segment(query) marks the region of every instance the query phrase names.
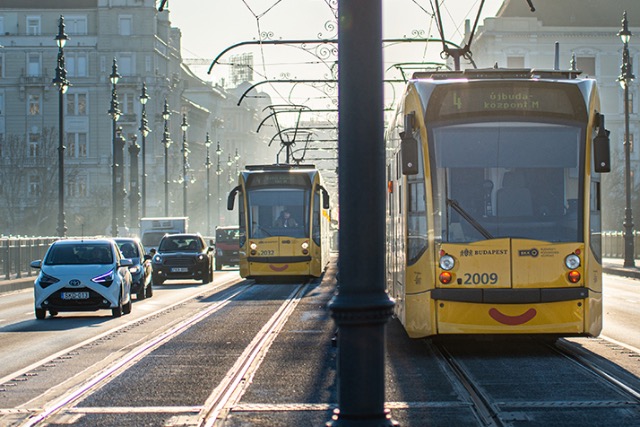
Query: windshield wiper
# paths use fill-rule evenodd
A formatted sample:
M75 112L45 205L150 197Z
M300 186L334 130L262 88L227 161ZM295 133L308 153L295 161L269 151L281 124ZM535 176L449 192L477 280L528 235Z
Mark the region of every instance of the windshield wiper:
M492 239L494 238L489 231L488 231L474 218L466 211L461 207L457 201L447 198L447 205L450 206L462 217L487 239Z

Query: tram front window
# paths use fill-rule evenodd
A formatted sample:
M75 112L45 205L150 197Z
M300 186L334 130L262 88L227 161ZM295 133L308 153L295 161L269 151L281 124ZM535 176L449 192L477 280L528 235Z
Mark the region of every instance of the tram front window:
M298 238L310 237L308 224L310 191L303 189L270 189L256 189L248 191L249 219L250 223L249 236L253 238L262 238L276 236L282 236Z
M579 231L583 216L579 213L582 171L579 167L581 160L580 140L583 133L581 127L550 124L522 123L489 123L483 124L447 126L434 129L434 138L437 193L442 231L442 240L450 242L471 242L485 239L510 237L542 240L556 242L583 241Z

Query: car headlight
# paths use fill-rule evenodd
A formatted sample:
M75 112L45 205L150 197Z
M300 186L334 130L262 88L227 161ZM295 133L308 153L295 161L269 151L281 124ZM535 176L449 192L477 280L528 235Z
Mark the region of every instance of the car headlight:
M153 258L153 263L160 264L162 263L162 257L159 255L155 255Z
M108 272L101 275L95 277L91 279L92 282L100 284L106 287L109 287L113 282L115 274L115 272L113 269Z
M200 254L197 258L198 262L202 262L204 261L206 257L202 254Z
M137 273L141 272L141 267L138 265L136 265L131 267L130 266L129 270L131 274L139 274Z
M41 273L41 275L39 279L39 285L43 288L45 288L60 281L59 279L49 275L45 273Z

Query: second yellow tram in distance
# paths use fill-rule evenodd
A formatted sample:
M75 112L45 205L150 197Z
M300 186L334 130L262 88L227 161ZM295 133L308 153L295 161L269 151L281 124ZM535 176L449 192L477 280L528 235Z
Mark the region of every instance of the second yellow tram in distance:
M239 185L230 192L228 200L228 209L233 211L236 195L238 195L238 205L240 242L239 263L241 277L262 280L289 278L320 277L329 259L330 243L329 239L330 207L329 195L322 184L320 172L312 165L300 165L279 164L275 165L249 165L239 174Z
M600 172L609 172L609 140L601 113L595 79L576 78L577 71L550 71L493 69L434 73L416 73L407 85L403 98L387 131L386 146L393 151L388 163L388 212L387 289L396 302L396 313L411 338L448 334L533 334L598 336L602 327L602 304Z

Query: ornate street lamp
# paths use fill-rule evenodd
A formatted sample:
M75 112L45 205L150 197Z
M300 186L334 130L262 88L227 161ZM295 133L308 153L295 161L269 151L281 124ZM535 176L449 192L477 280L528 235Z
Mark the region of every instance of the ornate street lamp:
M217 180L217 193L218 197L217 204L217 221L220 221L220 206L222 200L220 196L221 187L220 182L220 177L223 171L220 165L220 158L223 151L220 146L220 142L217 140L216 156L217 154L217 166L216 170Z
M118 166L116 160L117 147L116 140L116 132L117 122L121 114L118 101L116 87L120 77L117 70L117 62L114 57L112 65L112 71L109 77L112 87L112 91L110 108L108 112L112 118L112 231L112 236L118 236L118 220L117 222L118 205L117 172L117 168Z
M188 152L189 154L188 145L186 139L186 133L189 125L188 125L186 117L186 113L183 113L181 127L183 134L182 143L183 165L182 181L183 185L183 216L187 216L188 211L187 202L188 176L187 177L188 165Z
M164 107L162 115L164 122L164 128L162 141L164 148L164 171L165 179L164 183L165 201L165 216L169 216L169 188L168 165L168 149L172 142L170 138L170 135L168 127L168 121L170 116L170 112L168 104L166 97L164 103Z
M146 217L146 144L146 137L151 131L148 126L148 122L146 114L146 104L150 97L147 93L146 84L143 82L141 95L139 99L142 107L141 114L140 132L142 137L141 142L142 168L141 193L141 207L142 217Z
M626 201L625 214L623 223L624 231L624 267L635 267L634 250L633 221L631 202L631 179L630 156L629 109L629 88L634 78L628 44L632 34L628 28L627 16L626 11L623 13L622 28L618 34L623 42L623 55L621 69L621 74L617 79L624 91L624 109L625 131L624 147L625 169L625 197Z
M211 237L211 207L210 198L211 194L210 187L210 171L212 164L210 157L210 152L211 140L207 131L205 140L206 154L206 159L205 163L206 173L206 189L207 211L207 235Z
M64 17L61 15L59 19L58 29L58 33L55 38L58 49L57 64L55 72L55 77L52 82L58 89L59 95L59 133L58 156L59 165L58 166L58 195L59 199L58 208L58 225L57 229L59 237L65 237L67 229L66 225L64 209L64 133L63 96L66 92L70 84L66 77L66 73L63 48L68 40L68 37L65 32Z

